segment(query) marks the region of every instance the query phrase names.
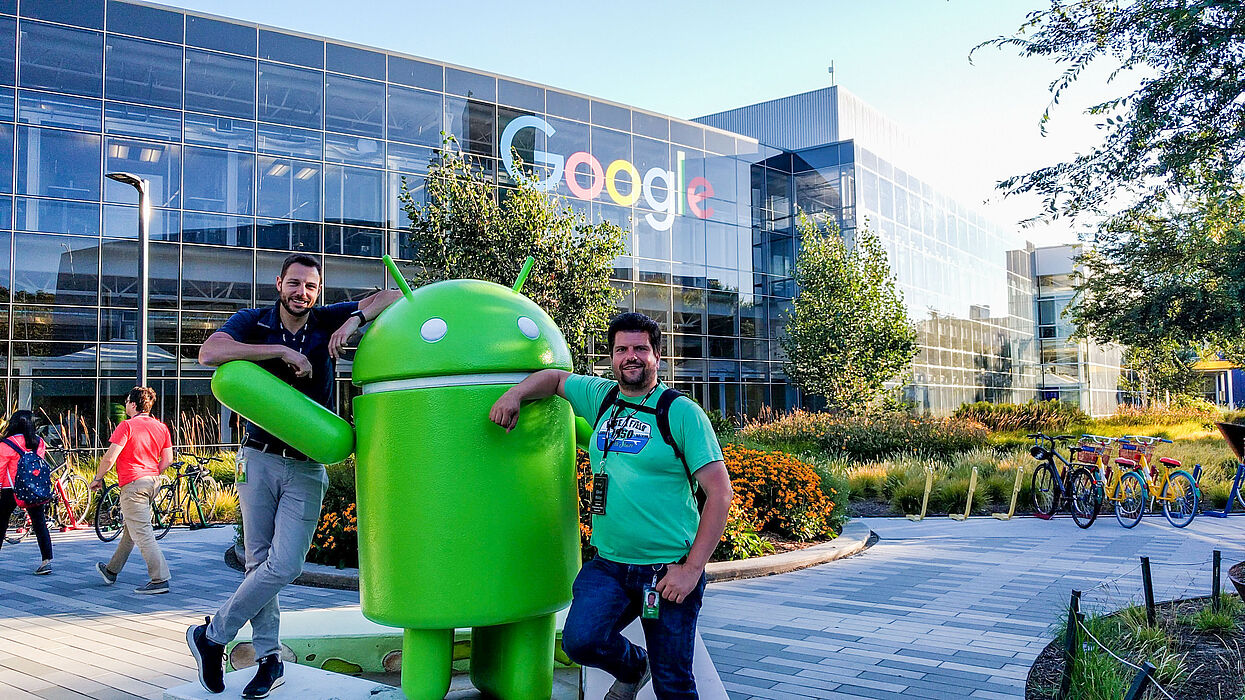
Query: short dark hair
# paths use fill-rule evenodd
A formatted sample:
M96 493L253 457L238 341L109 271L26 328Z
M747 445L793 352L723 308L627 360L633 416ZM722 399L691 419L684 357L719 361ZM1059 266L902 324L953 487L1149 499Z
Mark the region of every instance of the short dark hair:
M660 355L662 334L659 324L653 319L641 313L633 312L626 312L616 315L610 322L607 334L610 354L613 354L615 336L619 332L644 332L648 334L651 348L656 354Z
M317 259L309 255L302 253L294 253L285 258L281 268L280 277L284 277L289 267L294 264L297 264L316 269L319 275L323 276L321 262Z
M149 387L135 387L127 393L126 402L135 404L137 410L141 413L149 413L154 406L157 396L155 390Z

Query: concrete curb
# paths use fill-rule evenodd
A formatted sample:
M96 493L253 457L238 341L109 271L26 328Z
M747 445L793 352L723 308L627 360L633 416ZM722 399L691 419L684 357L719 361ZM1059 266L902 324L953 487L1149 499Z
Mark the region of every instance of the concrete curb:
M854 521L846 524L838 537L831 541L799 550L739 561L711 562L706 568L708 582L720 582L785 573L830 562L858 553L866 548L872 532L864 522ZM303 573L293 582L298 585L345 590L359 590L358 569L342 569L311 563L303 563ZM243 559L232 545L224 554L226 564L238 571L244 571Z

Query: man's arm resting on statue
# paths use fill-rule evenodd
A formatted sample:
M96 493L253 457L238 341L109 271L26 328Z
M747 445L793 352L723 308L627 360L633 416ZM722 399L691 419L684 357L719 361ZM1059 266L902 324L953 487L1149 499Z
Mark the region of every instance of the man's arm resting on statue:
M289 354L295 352L290 348L277 344L249 344L240 342L225 332L217 331L208 337L201 346L198 357L199 362L206 366L215 367L233 360L246 360L254 362L278 358L289 363Z
M723 461L718 460L707 464L696 471L693 476L705 493L706 499L695 538L684 564L671 564L662 579L658 582L657 589L664 599L680 603L695 589L704 570L723 534L733 496L733 488Z
M335 331L330 338L329 345L330 355L334 358L339 357L348 343L349 338L353 335L364 322L368 322L374 319L387 307L402 297L402 292L398 290L383 290L373 293L358 302L358 311L365 319L361 319L356 315L351 315Z
M537 400L555 395L565 398L565 383L571 372L555 369L546 369L535 372L507 391L496 401L490 411L489 418L508 432L516 426L519 414L519 409L523 401Z

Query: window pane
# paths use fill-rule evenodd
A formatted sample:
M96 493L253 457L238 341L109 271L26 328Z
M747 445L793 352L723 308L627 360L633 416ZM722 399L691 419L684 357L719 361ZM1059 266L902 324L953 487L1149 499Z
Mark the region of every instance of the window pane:
M11 193L12 189L13 171L14 127L10 124L0 124L0 192ZM4 252L0 251L1 258Z
M445 91L448 93L490 102L494 101L496 96L496 79L491 76L481 74L470 71L446 67L445 72Z
M323 156L322 132L268 124L258 124L258 151L280 155L309 157L318 160Z
M14 85L16 68L16 31L17 23L13 18L0 16L0 85Z
M104 205L103 236L115 238L137 238L139 210L136 206ZM176 210L154 209L149 220L149 235L152 240L167 241L177 241L180 229L180 212Z
M181 176L180 147L176 145L122 138L110 137L106 145L106 172L129 172L147 180L151 205L157 207L180 207ZM125 203L136 202L136 192L132 186L106 179L105 184L105 201Z
M253 288L253 251L185 245L182 254L182 309L234 311L251 305Z
M441 95L423 91L390 86L389 91L388 139L437 147L441 145L441 137L443 108Z
M324 156L326 161L362 165L383 166L385 161L383 143L377 139L339 134L325 133L325 152Z
M380 171L329 165L326 169L325 187L326 199L325 221L360 226L380 227L384 225L383 210L383 186L384 174Z
M323 262L325 286L321 299L323 303L328 304L351 300L358 300L377 291L384 282L384 278L377 274L378 268L374 262L326 255Z
M185 139L187 143L218 146L240 150L254 150L256 143L255 124L248 120L226 117L202 115L185 113Z
M320 238L322 225L318 223L265 220L257 220L256 233L256 247L295 252L319 252L321 248Z
M138 241L111 240L102 245L101 305L137 309L138 287L136 280L138 268ZM149 305L154 308L177 308L178 271L179 246L173 243L153 242L149 247L150 285Z
M75 97L23 90L19 92L17 116L19 122L40 126L50 126L63 128L88 130L98 132L101 124L101 101L97 99Z
M21 16L96 29L102 29L104 20L104 0L40 0L36 2L23 2L21 9Z
M466 153L484 156L495 156L493 147L496 130L496 118L495 105L474 100L466 100L459 98L447 98L445 105L445 130L457 138L459 146Z
M101 95L102 81L103 33L54 26L33 22L23 22L21 34L20 82L22 87L39 88L95 97Z
M184 158L184 208L189 209L222 213L251 214L254 171L254 156L249 154L194 147L186 147Z
M18 191L25 194L98 201L100 197L100 136L20 126L18 130Z
M443 69L440 65L394 56L388 56L388 78L390 82L437 91L442 90L444 85Z
M182 232L182 241L186 243L196 243L248 247L253 246L253 220L246 218L187 212L183 215Z
M107 11L107 19L108 31L145 37L169 42L180 43L183 38L183 17L182 13L109 0Z
M326 46L326 66L327 70L381 80L385 80L386 64L386 55L381 53L358 48L329 43Z
M185 108L189 110L248 119L255 119L256 62L252 59L223 56L206 52L186 49L185 90Z
M261 63L259 79L259 120L316 129L320 129L323 103L323 78L320 72L265 63Z
M183 60L181 47L110 35L105 46L107 69L105 84L105 93L107 98L174 108L182 108L182 80Z
M15 225L18 230L53 233L60 233L99 236L99 205L95 203L71 201L18 198L16 202L15 215Z
M182 114L177 111L115 103L106 103L104 110L105 131L110 134L162 139L180 142L182 135Z
M360 256L381 257L384 233L376 229L358 228L349 226L327 225L325 233L326 252ZM334 289L340 283L341 279L335 278ZM334 303L326 298L325 303Z
M365 136L382 137L384 133L385 85L381 83L355 78L325 74L325 130Z
M324 41L261 29L259 33L259 54L261 58L304 66L321 70L324 65Z
M310 221L320 221L320 189L321 167L319 163L263 156L259 158L259 198L257 214L263 216Z
M98 277L98 238L94 238L16 233L13 289L15 302L48 305L54 304L93 305L97 303Z
M257 37L257 28L207 18L187 15L186 20L186 43L190 45L254 57L256 55Z

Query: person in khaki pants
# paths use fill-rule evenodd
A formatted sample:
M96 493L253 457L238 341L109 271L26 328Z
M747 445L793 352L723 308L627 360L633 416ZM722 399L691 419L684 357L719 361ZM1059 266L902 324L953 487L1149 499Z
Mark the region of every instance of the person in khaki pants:
M173 462L173 452L170 433L163 423L150 415L156 399L156 392L148 387L136 387L128 393L125 403L126 420L121 422L110 437L110 446L101 461L91 488L98 491L103 485L103 476L116 464L121 494L121 507L124 523L122 536L109 563L97 563L96 568L107 584L113 585L136 544L148 567L149 583L134 589L138 594L163 594L169 591L170 572L166 561L156 541L151 521L151 504L160 485L160 476Z

